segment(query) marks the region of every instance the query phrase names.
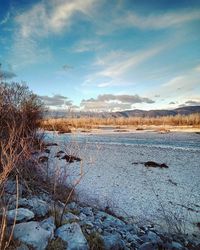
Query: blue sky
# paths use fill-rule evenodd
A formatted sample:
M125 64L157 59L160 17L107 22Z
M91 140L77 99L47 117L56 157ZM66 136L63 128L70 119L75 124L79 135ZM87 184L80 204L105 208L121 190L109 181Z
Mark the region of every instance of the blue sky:
M1 70L8 73L7 81L25 81L33 91L42 97L46 104L53 108L65 108L101 111L107 110L111 111L129 109L151 109L174 108L184 105L200 105L200 0L195 0L83 0L45 0L41 1L9 0L0 0L0 56Z

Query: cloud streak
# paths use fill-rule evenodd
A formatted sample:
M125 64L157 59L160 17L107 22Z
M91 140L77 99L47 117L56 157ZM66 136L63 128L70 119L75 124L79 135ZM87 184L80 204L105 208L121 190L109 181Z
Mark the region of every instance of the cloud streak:
M6 16L0 21L0 26L5 24L9 21L10 17L10 12L7 12Z
M44 37L50 34L54 33L58 33L70 27L73 21L73 18L75 14L79 13L79 17L88 16L91 9L95 1L96 0L87 0L83 1L81 0L67 1L57 0L59 1L51 0L49 2L47 1L40 3L36 4L30 9L20 14L16 18L16 22L19 27L20 34L25 38L34 36L39 37Z
M147 16L142 16L137 14L133 12L128 12L125 17L124 15L121 19L115 21L115 23L119 25L120 24L125 26L129 26L136 27L142 29L164 29L172 27L177 27L183 24L197 20L200 20L200 10L186 10L184 11L163 13L158 15L154 14L151 14Z
M128 72L135 69L136 67L162 52L163 50L167 48L168 45L158 45L158 46L142 50L142 51L133 52L119 51L113 51L104 56L98 57L94 65L96 68L96 72L89 75L87 77L83 85L89 85L94 83L96 79L100 79L100 82L96 85L100 88L124 84L125 81L122 80L126 74ZM130 85L130 83L126 84Z

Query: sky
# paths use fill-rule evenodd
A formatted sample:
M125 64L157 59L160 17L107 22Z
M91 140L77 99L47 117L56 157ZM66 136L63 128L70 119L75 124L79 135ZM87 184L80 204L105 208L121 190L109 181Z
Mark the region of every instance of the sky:
M183 106L194 105L200 105L200 0L194 0L49 0L0 0L0 69L6 81L26 83L30 89L41 97L47 106L53 109L65 109L89 111L113 111L133 109L172 109Z

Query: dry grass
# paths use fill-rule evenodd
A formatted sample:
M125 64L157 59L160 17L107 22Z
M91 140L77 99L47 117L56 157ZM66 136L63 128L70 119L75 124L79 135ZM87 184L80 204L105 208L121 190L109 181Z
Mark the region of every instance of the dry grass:
M54 131L69 132L73 129L77 129L81 128L86 130L94 128L98 128L100 126L131 126L138 127L146 125L149 126L162 126L166 125L173 126L187 126L200 127L200 115L198 112L197 114L183 115L170 116L156 117L137 117L121 118L123 117L115 118L89 118L85 117L79 118L64 118L52 119L40 120L40 127L45 130Z

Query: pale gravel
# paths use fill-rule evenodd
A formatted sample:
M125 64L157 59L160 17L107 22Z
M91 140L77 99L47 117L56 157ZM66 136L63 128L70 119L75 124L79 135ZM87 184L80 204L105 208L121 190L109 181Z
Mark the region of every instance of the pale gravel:
M173 217L182 217L185 225L188 229L196 232L198 228L192 227L193 223L200 221L200 150L161 147L157 146L132 145L110 144L103 143L99 144L89 143L86 144L73 142L69 145L56 147L51 147L51 154L50 169L58 168L66 171L67 175L66 182L73 184L80 176L81 170L84 175L76 189L77 194L80 201L94 206L98 205L103 208L109 206L116 214L131 218L138 222L147 223L147 221L152 221L163 226L168 218ZM55 153L61 148L65 148L69 153L76 154L84 160L80 163L75 163L69 164L64 161L54 158ZM144 162L146 161L155 161L161 163L166 163L169 167L168 169L150 168L147 169L143 164L131 164L134 162Z

